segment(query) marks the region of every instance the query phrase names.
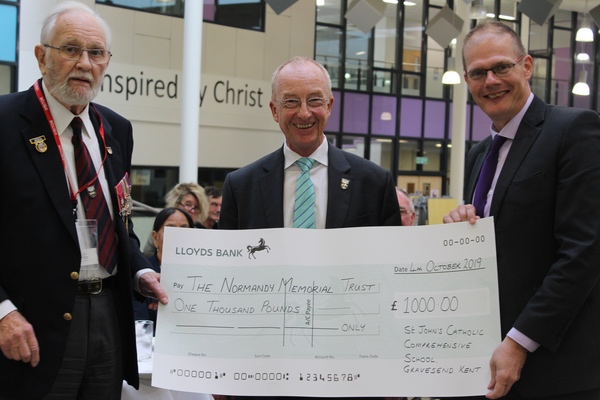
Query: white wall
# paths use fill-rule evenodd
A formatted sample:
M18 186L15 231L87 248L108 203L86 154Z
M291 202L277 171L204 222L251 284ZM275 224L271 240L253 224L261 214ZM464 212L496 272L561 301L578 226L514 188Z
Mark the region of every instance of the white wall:
M199 134L199 167L241 167L281 146L283 135L272 118L268 105L270 97L270 80L272 72L279 64L296 55L313 57L315 25L315 1L298 1L279 16L267 5L265 33L233 28L203 22L201 86L207 86L207 92L201 108ZM159 80L168 83L177 74L177 96L181 97L181 88L185 81L181 74L183 54L183 19L95 4L93 0L81 0L95 9L109 24L113 33L112 58L106 73L122 77L122 84L128 76L132 85L141 80L145 86L151 79L150 87ZM108 93L106 87L96 100L132 120L134 128L135 147L133 161L134 165L179 166L180 106L177 98L169 98L165 90L157 91L161 96L132 94L126 98L124 88L121 93ZM40 76L33 52L34 45L38 44L41 21L59 0L21 0L19 90L25 90ZM223 101L223 91L214 97L215 82L228 83L238 90L247 90L262 93L260 104L235 104ZM224 90L224 83L217 88Z

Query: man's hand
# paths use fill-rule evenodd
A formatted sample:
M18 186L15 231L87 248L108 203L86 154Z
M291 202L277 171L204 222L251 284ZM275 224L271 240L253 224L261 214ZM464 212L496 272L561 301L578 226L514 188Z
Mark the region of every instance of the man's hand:
M158 299L161 303L166 305L168 302L168 298L165 292L160 283L160 274L155 272L146 272L141 275L138 282L140 293L146 296L151 297Z
M528 351L512 339L507 336L500 345L493 352L490 362L491 372L492 377L487 389L491 390L485 396L490 399L497 399L507 394L515 382L519 380L520 374L527 357Z
M32 326L17 310L11 312L0 320L0 348L5 357L9 359L30 363L33 368L38 365L40 360L39 349L39 345Z
M474 206L470 204L465 205L460 205L451 211L443 217L443 222L446 223L469 221L470 224L474 224L479 217L476 215L476 211Z

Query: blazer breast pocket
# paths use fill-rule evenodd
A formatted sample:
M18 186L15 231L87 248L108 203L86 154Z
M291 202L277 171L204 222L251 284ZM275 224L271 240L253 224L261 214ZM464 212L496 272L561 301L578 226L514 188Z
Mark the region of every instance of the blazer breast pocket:
M512 181L507 190L507 198L517 203L526 204L543 201L548 199L548 192L544 188L547 183L547 175L543 172L539 172L522 179L518 178Z

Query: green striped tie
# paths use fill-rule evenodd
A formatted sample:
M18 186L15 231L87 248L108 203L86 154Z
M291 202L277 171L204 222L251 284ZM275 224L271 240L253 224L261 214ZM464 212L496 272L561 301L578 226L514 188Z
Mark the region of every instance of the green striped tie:
M315 198L314 187L310 178L310 170L316 161L311 158L301 158L295 162L301 169L301 173L296 183L293 226L295 228L304 228L315 229Z

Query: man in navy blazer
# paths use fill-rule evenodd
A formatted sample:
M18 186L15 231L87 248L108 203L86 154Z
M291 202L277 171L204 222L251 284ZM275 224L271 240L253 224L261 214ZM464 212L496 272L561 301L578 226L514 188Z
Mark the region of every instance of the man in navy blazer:
M0 350L1 399L78 398L119 399L124 378L137 388L138 379L132 300L133 275L150 266L139 250L139 242L125 213L120 215L119 203L126 198L126 193L118 191L117 186L123 188L125 174L130 171L133 144L131 123L108 108L89 103L98 92L110 57L108 50L110 39L106 26L90 8L78 2L62 2L44 22L40 45L35 47L35 54L43 77L29 90L0 97L0 189L0 219L5 232L0 243ZM75 170L70 122L76 115L84 121L87 148L99 174L93 184L96 191L102 190L110 206L117 242L116 272L109 272L101 266L88 270L78 235L75 221L86 217L81 197L89 194L77 194L79 183L71 176ZM140 290L166 301L165 292L159 287L158 274L148 272L139 279Z
M478 209L472 204L461 205L444 217L444 222L468 221L475 224L478 217L494 216L497 253L502 340L491 356L490 364L492 375L486 398L565 400L596 400L600 398L600 120L597 112L549 105L531 93L528 81L532 77L533 61L514 31L500 22L488 22L477 26L466 36L463 54L466 81L474 100L492 120L492 136L500 135L506 138L499 152L495 178L489 191L483 195L487 203ZM470 203L480 186L477 182L492 140L490 136L472 149L466 158L465 202Z
M220 229L247 229L292 227L293 205L296 179L300 173L300 168L293 163L301 157L311 157L317 160L310 173L315 189L316 209L316 228L334 228L367 226L402 225L393 181L390 172L365 159L338 149L326 140L324 130L333 105L330 79L326 69L315 61L307 58L295 57L280 66L273 75L270 106L274 120L278 123L286 139L283 147L255 162L228 175L224 183L220 225Z

